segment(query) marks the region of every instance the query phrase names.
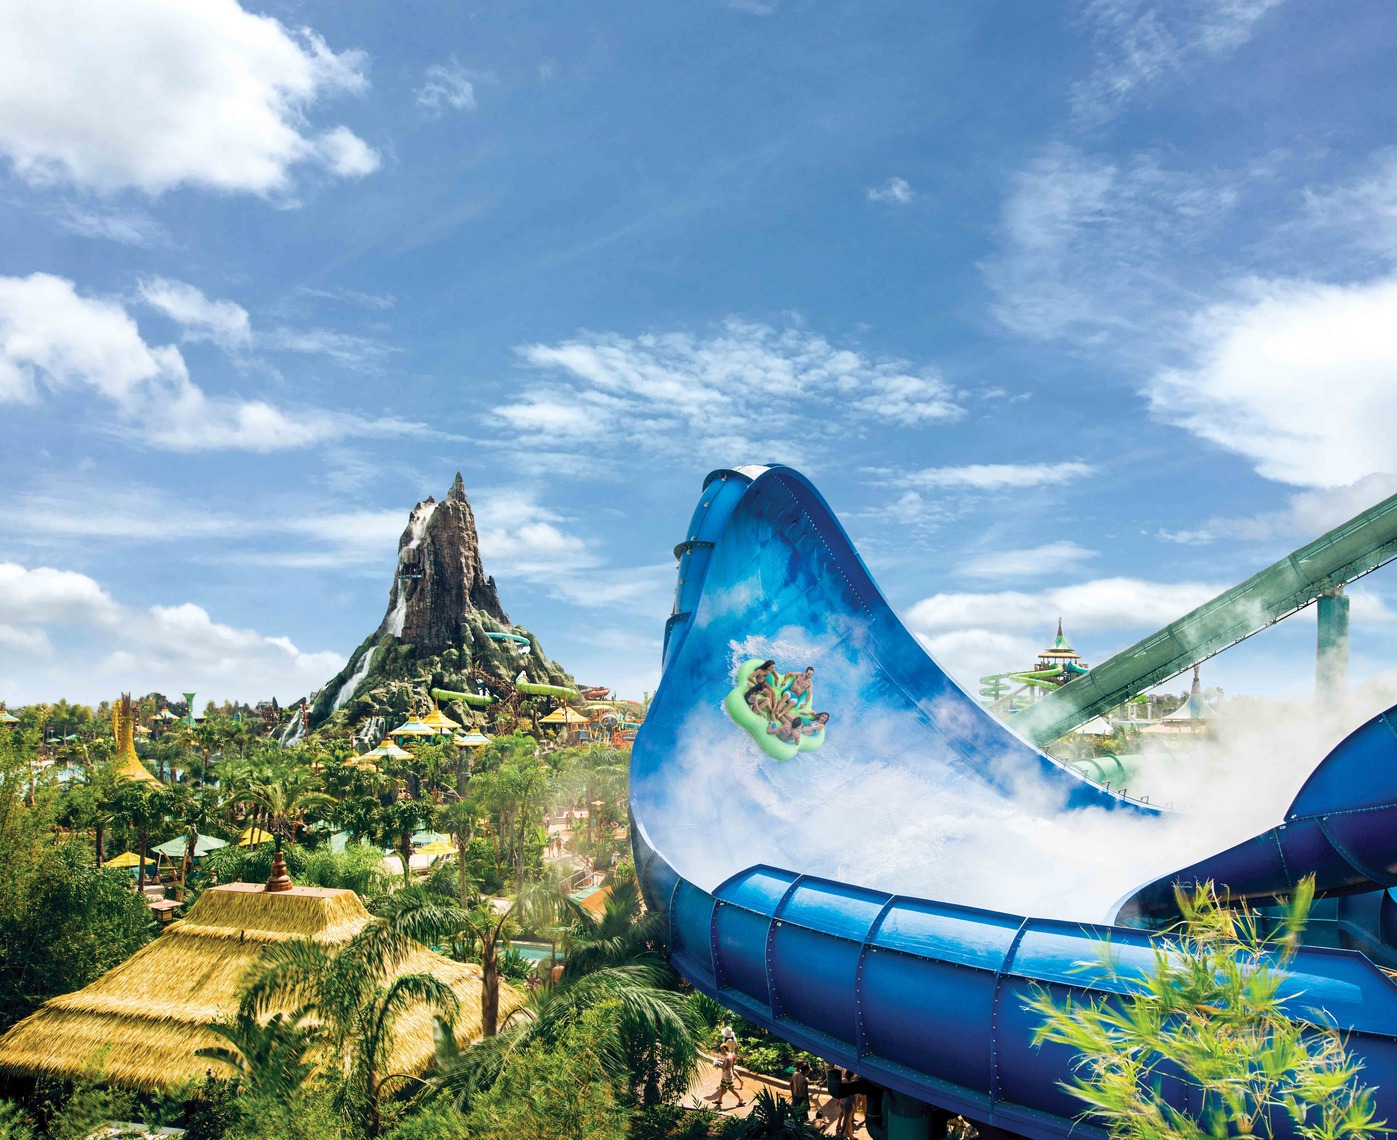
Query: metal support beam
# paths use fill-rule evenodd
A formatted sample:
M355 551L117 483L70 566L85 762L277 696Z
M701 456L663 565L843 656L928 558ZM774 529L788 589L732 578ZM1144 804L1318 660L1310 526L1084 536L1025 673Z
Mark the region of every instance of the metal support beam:
M1321 711L1336 711L1343 705L1347 689L1349 657L1349 620L1350 600L1341 586L1320 595L1317 602L1316 702Z

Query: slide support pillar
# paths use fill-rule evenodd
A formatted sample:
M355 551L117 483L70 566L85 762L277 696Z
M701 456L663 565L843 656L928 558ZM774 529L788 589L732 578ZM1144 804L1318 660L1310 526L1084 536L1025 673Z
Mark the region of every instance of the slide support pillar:
M1349 658L1349 617L1350 599L1340 586L1321 594L1317 601L1316 703L1321 711L1337 711L1343 703L1347 687Z
M887 1140L941 1140L946 1134L946 1125L950 1115L923 1102L888 1090L884 1096L884 1113Z

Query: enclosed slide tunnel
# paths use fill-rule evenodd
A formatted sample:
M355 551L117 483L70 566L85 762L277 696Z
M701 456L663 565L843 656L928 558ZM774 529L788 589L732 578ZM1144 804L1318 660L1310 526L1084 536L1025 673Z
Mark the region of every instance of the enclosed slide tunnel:
M1090 784L1011 733L940 669L892 613L820 494L796 471L777 467L715 472L708 480L683 544L674 613L666 627L663 677L631 756L635 854L648 906L667 916L672 961L694 986L755 1022L888 1090L888 1136L932 1136L938 1112L959 1112L982 1125L1030 1136L1101 1135L1057 1083L1070 1075L1071 1058L1063 1047L1031 1048L1033 1020L1023 1007L1030 988L1105 994L1114 983L1092 966L1106 937L1126 971L1147 968L1154 947L1149 931L1110 925L1122 908L1142 918L1158 907L1159 885L1221 871L1247 880L1240 893L1281 892L1311 870L1326 893L1371 891L1397 882L1397 738L1380 718L1335 748L1290 808L1304 841L1286 843L1287 819L1257 838L1191 849L1170 815ZM1367 957L1350 950L1305 946L1293 964L1291 1013L1298 1019L1343 1028L1388 1119L1397 1119L1397 988ZM772 660L781 721L743 711L751 671ZM1181 1084L1168 1090L1183 1108L1189 1095ZM771 723L788 739L763 739Z

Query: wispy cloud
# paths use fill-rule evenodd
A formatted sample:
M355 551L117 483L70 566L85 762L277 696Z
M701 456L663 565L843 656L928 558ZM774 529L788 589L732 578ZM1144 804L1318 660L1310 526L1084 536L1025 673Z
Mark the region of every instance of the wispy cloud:
M343 511L289 499L276 508L253 513L223 511L203 503L193 504L147 484L110 485L102 500L93 499L88 481L48 478L42 489L14 492L0 508L0 519L11 542L44 553L90 543L156 545L196 541L220 560L293 567L333 567L380 566L389 564L407 517L400 509Z
M1211 517L1191 527L1157 532L1157 537L1164 541L1182 545L1205 545L1220 539L1263 542L1276 539L1299 540L1313 539L1340 525L1368 508L1397 493L1397 474L1373 474L1346 486L1306 491L1291 496L1282 509L1241 517Z
M88 207L70 203L55 210L53 215L61 229L78 236L111 241L124 245L148 247L168 244L170 240L166 229L146 211L132 209Z
M823 451L834 435L864 423L913 428L954 421L965 414L952 389L937 370L835 344L800 327L783 329L733 318L707 337L677 332L628 338L617 334L592 334L554 345L530 344L518 349L521 360L544 378L526 386L521 398L500 405L494 414L514 435L566 454L603 458L613 449L641 444L671 455L678 441L715 455L796 458Z
M1047 576L1075 572L1087 561L1097 556L1097 552L1087 549L1072 541L1058 541L1034 547L980 554L969 559L957 568L957 573L965 577L981 579L999 579L1017 581L1029 581Z
M898 205L906 205L912 202L916 196L910 184L903 178L894 176L878 186L868 188L866 194L869 201L892 203Z
M1163 83L1184 78L1200 64L1224 59L1252 38L1261 19L1284 0L1088 0L1081 8L1081 21L1090 31L1096 60L1089 76L1073 87L1072 100L1075 111L1086 120L1100 121L1117 114L1130 100Z
M1091 475L1095 471L1091 465L1078 461L1019 464L978 464L932 467L910 470L882 468L869 468L864 470L878 481L925 491L951 489L985 491L1026 488L1065 483Z
M138 294L143 302L161 312L184 328L184 340L208 339L229 350L245 348L251 343L252 335L248 312L234 302L223 300L211 300L195 287L187 283L160 277L143 278L138 286Z
M439 113L446 109L472 111L476 109L476 97L470 73L454 57L446 63L431 65L426 69L424 85L415 93L418 105Z
M1062 143L1046 145L1011 181L1001 223L1002 249L980 266L996 298L993 315L1012 332L1041 339L1069 339L1089 347L1127 332L1138 346L1142 335L1163 341L1175 331L1167 322L1196 301L1194 285L1181 263L1186 254L1197 251L1235 211L1248 171L1199 174L1166 168L1151 154L1139 154L1121 162Z

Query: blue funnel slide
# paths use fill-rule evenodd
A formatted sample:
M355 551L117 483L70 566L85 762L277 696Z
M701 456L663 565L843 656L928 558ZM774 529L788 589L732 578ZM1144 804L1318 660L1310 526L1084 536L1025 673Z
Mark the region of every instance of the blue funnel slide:
M1397 738L1384 718L1362 728L1325 758L1270 834L1229 836L1092 783L1014 735L941 669L891 611L831 510L809 481L788 467L744 467L709 475L678 555L676 607L665 629L663 676L632 753L631 805L636 862L648 907L666 916L672 963L694 986L750 1020L889 1091L899 1110L928 1106L1024 1136L1104 1136L1059 1084L1072 1074L1066 1046L1030 1047L1035 1019L1024 1007L1031 987L1080 996L1108 994L1148 970L1175 880L1238 878L1237 897L1277 896L1311 872L1322 894L1377 892L1397 883ZM1397 1120L1397 986L1367 957L1351 950L1306 945L1292 962L1292 1017L1344 1030L1387 1119ZM1106 977L1094 964L1108 935L1126 979ZM1190 1109L1183 1084L1171 1095Z

